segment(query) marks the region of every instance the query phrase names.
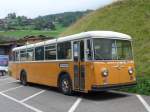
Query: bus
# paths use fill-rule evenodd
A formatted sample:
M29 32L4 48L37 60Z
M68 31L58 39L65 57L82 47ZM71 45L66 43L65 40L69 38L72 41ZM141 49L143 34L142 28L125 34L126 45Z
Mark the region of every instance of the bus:
M104 91L112 89L115 89L127 86L132 86L136 84L135 69L133 56L132 43L132 38L128 35L122 33L110 31L90 31L86 32L81 33L49 40L14 48L13 51L14 57L13 61L9 65L12 76L18 80L20 80L21 84L26 85L29 83L34 83L39 84L46 85L59 88L63 94L69 95L74 91L83 92L87 93L93 91Z

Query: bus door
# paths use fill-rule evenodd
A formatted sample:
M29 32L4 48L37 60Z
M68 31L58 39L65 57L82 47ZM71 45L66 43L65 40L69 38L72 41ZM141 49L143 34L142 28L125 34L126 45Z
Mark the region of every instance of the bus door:
M85 65L84 58L85 60L84 53L84 40L79 40L81 41L74 41L73 44L73 50L74 64L74 89L77 90L84 91L85 87Z

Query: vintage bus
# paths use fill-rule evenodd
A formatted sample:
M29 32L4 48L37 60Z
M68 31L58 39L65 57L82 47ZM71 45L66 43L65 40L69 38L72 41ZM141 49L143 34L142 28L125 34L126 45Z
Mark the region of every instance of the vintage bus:
M131 37L125 34L111 31L89 31L73 35L45 41L33 44L25 45L26 46L17 47L13 49L14 59L9 65L10 71L12 76L20 81L23 85L27 85L27 82L40 84L54 87L58 87L64 94L70 94L74 91L78 91L86 93L92 91L104 91L110 89L114 89L126 86L131 86L136 84L135 70L133 56L132 45L132 41Z

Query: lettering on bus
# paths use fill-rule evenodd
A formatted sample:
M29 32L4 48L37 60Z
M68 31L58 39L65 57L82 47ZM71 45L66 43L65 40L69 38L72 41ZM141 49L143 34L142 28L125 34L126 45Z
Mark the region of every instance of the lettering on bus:
M69 64L65 64L63 63L58 65L60 66L58 67L63 68L68 68L69 66Z

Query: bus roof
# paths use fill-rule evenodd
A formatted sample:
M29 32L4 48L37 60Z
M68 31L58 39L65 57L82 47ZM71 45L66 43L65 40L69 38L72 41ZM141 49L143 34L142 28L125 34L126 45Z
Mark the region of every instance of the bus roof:
M87 31L89 32L84 32L77 34L72 35L64 37L57 38L59 39L57 40L58 42L62 41L66 41L78 39L83 38L90 38L88 37L95 38L103 38L116 39L127 40L131 40L131 37L129 35L117 32L109 31Z
M57 38L59 39L53 39L37 43L33 44L31 44L19 47L14 48L13 51L20 50L27 48L35 47L45 45L52 44L57 42L61 42L73 40L84 38L90 38L88 37L93 38L103 38L114 39L127 40L131 40L131 37L129 35L117 32L111 31L87 31L89 32L84 32L68 36Z

